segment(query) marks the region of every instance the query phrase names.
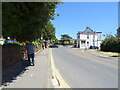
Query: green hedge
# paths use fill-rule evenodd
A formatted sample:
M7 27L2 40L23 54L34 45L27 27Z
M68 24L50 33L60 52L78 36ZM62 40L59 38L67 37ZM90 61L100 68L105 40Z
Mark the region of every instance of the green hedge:
M24 46L19 44L13 43L15 44L11 43L8 43L10 44L6 44L2 45L3 48L16 47L21 47Z
M63 45L73 45L75 44L71 42L67 44L63 43Z
M104 40L103 41L101 45L101 51L114 52L120 52L120 38L114 37L115 36L111 36L109 37Z

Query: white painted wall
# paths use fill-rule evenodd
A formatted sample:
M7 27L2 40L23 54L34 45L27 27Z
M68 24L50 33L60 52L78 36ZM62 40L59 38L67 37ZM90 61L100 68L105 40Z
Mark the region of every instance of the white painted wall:
M80 37L80 39L87 39L87 36L83 34L81 34Z
M98 41L98 39L101 39L99 38L101 34L98 33L98 34L96 34L94 37L93 35L89 35L89 39L87 39L87 35L84 34L79 34L79 36L80 38L78 38L80 41L79 41L80 47L81 49L84 49L84 48L89 48L90 46L93 46L93 42L95 46L98 46L100 49L101 41ZM83 47L81 46L81 40L85 40L85 43L86 43L85 47ZM89 44L87 44L87 42L89 42ZM93 41L93 40L95 40ZM78 36L77 36L78 37ZM77 43L78 44L78 43ZM78 46L78 45L77 46Z

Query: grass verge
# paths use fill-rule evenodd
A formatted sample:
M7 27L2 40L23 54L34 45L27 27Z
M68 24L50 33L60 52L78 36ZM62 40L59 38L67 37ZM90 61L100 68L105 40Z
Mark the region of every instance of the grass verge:
M120 59L120 53L114 52L107 52L101 51L97 51L95 52L103 54L114 57L119 57Z

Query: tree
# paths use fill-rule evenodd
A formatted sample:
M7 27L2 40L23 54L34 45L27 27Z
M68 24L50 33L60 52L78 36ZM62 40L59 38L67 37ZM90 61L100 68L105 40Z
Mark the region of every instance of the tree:
M63 35L61 35L61 40L69 40L73 38L66 34Z
M46 24L44 29L43 30L43 38L46 40L53 40L51 39L55 38L55 28L51 22L49 22L51 21L47 22L47 24Z
M65 35L61 35L61 40L60 40L62 44L65 44L65 42L71 43L70 42L72 38L73 37L71 37L67 34L63 34Z
M11 38L15 38L19 41L34 40L41 37L42 32L45 32L41 30L46 30L44 29L46 24L47 24L50 19L54 19L55 12L55 8L58 6L56 5L60 3L58 2L3 2L2 4L3 14L2 12L3 29L2 27L3 31L3 36L6 37L10 36Z

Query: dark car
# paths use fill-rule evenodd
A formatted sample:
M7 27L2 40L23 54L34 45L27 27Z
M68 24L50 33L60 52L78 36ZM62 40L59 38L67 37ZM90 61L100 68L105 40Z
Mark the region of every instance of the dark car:
M56 44L51 44L53 45L49 45L49 48L58 48L58 45Z
M97 46L90 46L90 49L99 49L99 47Z
M77 44L74 44L74 48L77 48Z

